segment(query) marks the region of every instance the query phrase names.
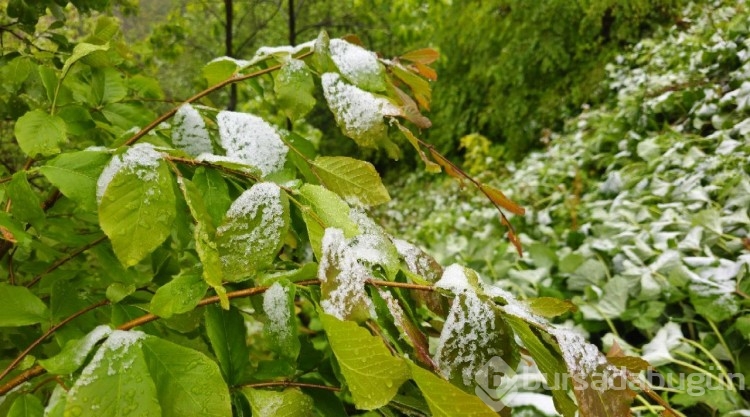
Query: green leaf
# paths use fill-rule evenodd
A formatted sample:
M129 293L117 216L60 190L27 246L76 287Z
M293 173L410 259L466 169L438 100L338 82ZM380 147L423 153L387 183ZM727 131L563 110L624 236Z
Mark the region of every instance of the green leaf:
M98 178L110 157L106 152L80 151L60 155L40 168L40 172L55 186L60 189L61 193L75 202L85 210L96 211L96 186Z
M238 66L234 60L228 59L217 59L207 64L202 71L204 77L209 85L213 85L225 80L234 75L238 71Z
M65 415L88 415L102 417L147 416L159 416L162 412L157 395L157 389L153 381L149 376L149 371L140 346L146 335L141 332L114 331L102 345L68 392Z
M8 285L10 284L0 283L0 316L0 327L19 327L39 323L48 320L49 316L49 312L47 306L35 295L27 287Z
M150 303L150 311L154 314L164 318L168 318L174 315L188 312L194 309L205 294L208 286L201 276L196 274L183 274L175 277L172 281L158 288Z
M155 79L138 74L127 79L128 87L132 90L139 96L148 99L154 99L158 100L164 98L164 94L159 82Z
M7 417L42 417L44 414L44 407L41 402L36 396L29 394L25 394L16 398L8 412Z
M199 191L194 183L184 178L180 178L178 181L186 202L192 215L196 222L195 226L193 230L194 234L195 247L203 267L203 279L216 290L221 300L221 306L225 309L229 309L229 301L226 297L226 293L223 284L224 273L223 272L219 253L214 240L216 232L213 223L205 206L203 196L207 196Z
M7 194L11 201L11 214L19 221L32 224L37 230L42 232L45 220L45 214L41 207L41 201L28 182L26 171L18 171L13 177L6 189Z
M29 76L34 69L34 65L30 58L25 56L18 56L7 63L0 68L0 76L3 80L2 87L9 93L15 93Z
M338 228L344 231L345 237L350 238L359 233L358 227L349 217L350 208L340 197L331 191L323 187L309 184L305 184L300 188L300 193L303 198L302 202L306 207L302 210L303 217L307 227L310 243L317 259L321 259L321 244L325 228L332 227Z
M347 157L317 157L313 163L313 170L324 185L352 204L357 205L374 206L390 201L390 197L386 189L383 185L380 176L371 163Z
M132 152L132 162L124 162L124 166L119 169L106 187L99 206L100 226L110 239L115 253L124 266L128 267L137 264L152 252L169 236L173 222L176 216L176 201L169 169L163 161L139 160L143 155L132 148L124 156L127 161L128 153Z
M288 388L281 392L265 390L259 390L247 388L242 390L248 399L252 408L253 416L262 417L311 417L315 415L313 412L313 400L297 388Z
M290 59L285 61L280 69L276 74L274 78L274 90L276 94L279 105L285 112L288 118L292 120L298 119L306 115L315 105L316 101L313 95L314 85L312 76L307 66L304 61L295 59Z
M263 309L268 320L264 325L264 334L271 350L276 353L282 358L296 361L300 351L300 343L298 335L298 325L295 312L295 285L285 281L276 281L263 295Z
M203 167L199 167L195 172L192 180L200 192L207 210L213 222L214 227L220 224L232 201L229 195L229 190L226 182L219 172L214 169Z
M552 394L556 409L565 417L572 417L576 414L577 406L568 395L567 390L562 390L558 376L565 375L567 371L565 363L557 352L552 347L547 345L533 332L528 323L520 318L509 315L504 315L505 319L531 355L539 369L545 377L548 386L552 387Z
M95 69L92 73L91 83L89 87L94 96L95 104L101 105L118 102L127 96L127 88L124 80L122 76L116 69L109 67Z
M529 306L533 313L548 318L555 317L570 312L576 311L576 306L568 300L563 300L551 297L530 298L528 301Z
M241 381L243 372L249 358L249 352L246 342L246 331L243 317L239 311L235 308L224 310L214 305L206 306L205 314L206 332L225 379L229 384L234 385Z
M232 205L225 216L223 223L217 229L216 242L221 258L225 279L229 281L240 281L270 267L282 246L290 223L289 204L287 195L274 183L256 183L242 194Z
M86 108L76 105L68 105L58 111L57 115L64 119L68 133L72 135L82 135L97 126L96 125L89 112Z
M89 354L98 342L110 335L112 331L110 327L106 325L102 325L97 327L81 339L67 341L60 353L47 359L39 360L40 365L52 374L63 375L73 374L82 365Z
M64 63L60 79L64 79L67 75L72 65L81 59L88 55L97 51L105 51L109 49L109 44L107 43L103 45L96 45L88 43L78 43L74 48L71 56Z
M23 224L14 219L10 214L0 210L0 240L13 242L23 247L29 245L32 241L31 235L26 232L26 229Z
M156 384L158 399L161 405L163 417L194 417L213 416L228 417L232 416L231 403L228 387L222 379L220 371L216 363L202 353L156 337L147 337L143 342L143 352L148 369L153 380ZM136 402L142 401L139 396Z
M66 126L64 120L58 116L51 115L41 110L37 109L28 112L19 118L16 122L14 132L19 145L25 154L33 158L40 156L49 156L60 152L60 144L67 141L66 130Z
M477 396L471 395L463 391L436 375L428 371L423 369L411 362L407 362L411 371L412 378L420 389L432 413L433 417L456 417L460 416L477 417L497 417L497 414L493 411L481 400Z
M370 410L384 406L394 397L402 383L410 377L408 367L402 359L393 356L380 338L373 336L365 329L350 321L341 321L334 317L326 314L321 314L320 318L330 344L341 370L341 372L352 395L355 406L359 409Z

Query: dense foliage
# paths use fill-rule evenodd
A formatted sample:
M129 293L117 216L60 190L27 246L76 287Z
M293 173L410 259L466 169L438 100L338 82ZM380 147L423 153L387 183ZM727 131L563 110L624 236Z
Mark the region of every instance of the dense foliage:
M428 107L436 51L419 49L387 60L359 46L356 38L330 39L323 31L316 40L292 47L261 48L247 60L219 56L201 71L209 87L158 116L147 104L163 96L157 82L140 74L128 59L132 52L119 36L117 19L101 15L93 20L50 6L61 13L43 16L36 25L43 35L13 32L22 38L3 56L4 126L12 131L24 164L10 162L0 182L0 272L4 278L0 286L0 414L12 416L62 416L347 415L351 414L473 416L509 415L512 405L496 401L499 364L514 369L524 358L546 373L556 407L565 416L624 415L634 393L623 385L647 364L638 358L612 354L607 358L577 333L546 320L571 310L570 302L541 297L526 303L457 263L444 268L416 246L391 236L368 216L367 210L391 199L372 164L348 157L320 155L315 141L306 139L305 117L318 102L329 109L336 127L361 148L381 149L395 159L403 146L415 148L430 172L441 171L468 184L495 206L517 251L522 249L504 213L524 214L524 210L495 188L465 173L413 132L431 125L419 110ZM249 82L260 98L246 105L259 114L225 110L200 101L219 88ZM90 30L74 42L64 36L64 18L78 18Z
M623 351L644 356L663 376L686 372L706 376L698 387L717 386L703 395L692 395L675 380L676 391L664 390L661 395L686 415L734 415L750 408L750 400L741 382L750 380L750 326L749 306L750 226L750 107L747 99L750 85L750 15L745 5L718 1L710 7L691 6L681 13L684 23L658 32L654 38L645 39L606 66L609 100L569 121L564 132L550 135L546 149L500 169L487 139L474 135L463 139L467 157L463 166L507 192L513 199L528 204L526 215L511 218L529 255L519 260L507 243L486 244L503 230L491 209L477 210L478 199L469 198L456 187L426 186L421 175L409 177L382 215L391 230L421 243L441 262L462 262L504 287L532 297L551 296L573 300L580 310L563 318L606 350L616 343Z

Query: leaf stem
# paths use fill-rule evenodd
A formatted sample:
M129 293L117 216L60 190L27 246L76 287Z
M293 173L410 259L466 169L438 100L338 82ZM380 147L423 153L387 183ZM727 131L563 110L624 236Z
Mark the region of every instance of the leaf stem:
M72 314L57 324L52 326L41 336L33 342L10 363L2 373L0 373L0 381L11 372L29 353L57 330L76 318L99 307L109 304L109 301L105 299L99 302L84 308ZM7 384L0 387L1 396L7 392L3 390ZM32 367L28 372L35 370Z
M291 381L283 380L285 381L275 381L256 383L241 384L239 387L247 388L254 388L277 387L289 387L312 388L326 390L330 391L337 392L341 390L339 387L335 387L317 384L299 382Z
M52 272L60 267L80 254L106 240L108 236L101 236L93 241L77 249L66 256L60 259L55 262L42 272L37 275L29 282L25 285L28 289L33 286L39 282L44 276Z

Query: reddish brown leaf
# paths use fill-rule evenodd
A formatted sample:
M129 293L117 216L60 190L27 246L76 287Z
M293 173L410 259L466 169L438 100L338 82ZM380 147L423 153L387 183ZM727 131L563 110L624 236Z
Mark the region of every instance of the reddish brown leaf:
M627 356L622 356L610 357L608 352L607 359L609 363L619 368L626 368L629 372L636 373L647 370L651 366L648 362L639 357Z
M437 73L435 70L428 66L418 62L415 62L413 66L414 66L418 73L424 77L433 81L437 81Z
M2 239L14 244L17 243L17 242L14 235L7 229L1 226L0 227L0 234L2 237Z
M508 229L508 239L514 246L519 256L523 257L522 247L521 243L516 234L512 226L508 221L506 217L500 212L501 220L501 224Z
M432 148L429 149L431 155L436 162L443 168L448 175L458 180L461 186L464 186L465 177L461 172L457 170L455 166L442 155Z
M431 89L429 83L424 79L418 76L410 71L399 65L395 65L390 67L391 70L396 77L404 83L409 86L413 93L415 98L419 105L428 110L431 99Z
M392 86L395 92L402 103L402 114L406 119L415 124L418 128L425 129L430 128L432 124L429 119L420 113L416 103L411 97L398 87Z
M525 215L525 209L516 203L509 199L499 190L489 185L481 184L480 187L481 191L494 203L499 206L517 215Z
M425 48L408 52L402 55L400 59L417 63L428 65L436 61L439 57L439 52L431 48Z

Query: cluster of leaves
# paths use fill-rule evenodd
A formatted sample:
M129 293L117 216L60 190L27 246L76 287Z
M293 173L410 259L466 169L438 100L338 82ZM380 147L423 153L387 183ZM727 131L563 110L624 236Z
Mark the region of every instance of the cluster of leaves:
M750 377L748 297L750 177L750 105L747 99L750 83L750 15L745 7L729 2L718 2L708 9L694 6L683 11L685 25L676 25L638 43L631 51L609 63L607 86L613 92L606 105L598 106L571 120L563 133L551 135L548 149L531 154L517 165L506 166L505 176L492 182L516 200L531 203L525 217L512 218L529 257L519 261L506 244L486 245L499 229L492 210L477 210L472 201L451 188L437 194L416 175L404 183L404 200L392 202L383 215L399 234L423 242L440 262L464 262L494 280L531 295L573 299L580 311L567 317L607 348L615 343L631 354L641 354L667 376L682 372L704 373L707 385L719 386L702 396L687 392L684 386L663 396L688 415L710 412L723 416L750 406L738 379ZM475 138L471 150L482 151ZM482 159L473 155L473 166Z
M636 358L606 357L581 337L544 319L568 312L568 303L545 297L523 304L510 293L483 283L475 272L457 264L444 269L416 246L394 238L367 216L365 210L390 200L372 164L347 157L319 155L313 143L294 131L284 130L253 114L222 110L196 102L228 84L261 79L253 88L271 87L269 93L290 119L299 121L313 108L318 84L340 130L363 148L381 148L394 157L400 154L399 142L415 148L431 172L441 170L473 186L496 206L518 251L522 250L502 210L520 214L524 211L498 190L467 175L406 127L430 127L420 110L428 106L436 52L425 48L386 61L356 44L356 39L328 39L326 34L296 47L261 48L250 61L223 57L206 65L203 74L212 86L158 117L142 103L147 94L160 92L151 80L127 72L114 18L99 18L92 34L69 49L42 56L23 48L5 59L2 69L8 88L27 106L12 124L18 146L28 159L20 169L1 179L0 198L0 271L6 279L0 286L0 384L0 413L11 416L252 415L347 415L370 409L386 415L497 415L474 392L491 388L488 362L501 359L508 367L518 366L522 352L548 375L556 408L565 416L624 415L632 399L632 391L591 383L595 372L621 384L644 364ZM553 379L565 374L571 383L556 386Z

